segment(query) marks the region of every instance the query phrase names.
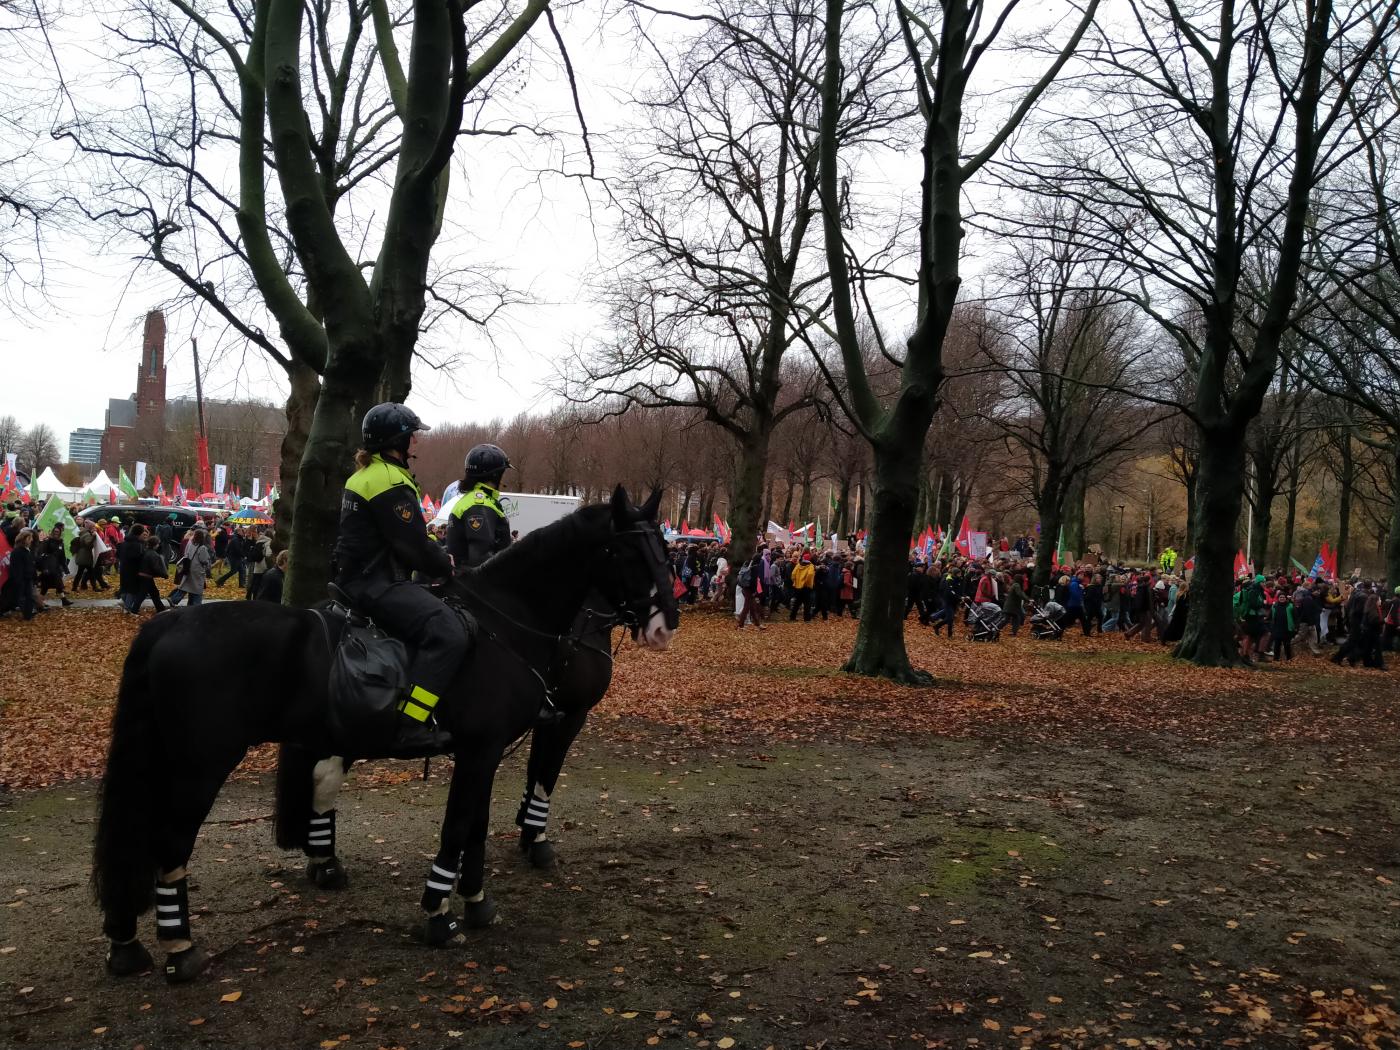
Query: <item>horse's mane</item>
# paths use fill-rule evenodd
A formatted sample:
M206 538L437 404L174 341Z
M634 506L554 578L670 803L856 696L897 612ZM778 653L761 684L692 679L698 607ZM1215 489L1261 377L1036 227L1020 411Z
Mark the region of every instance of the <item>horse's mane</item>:
M603 538L610 530L612 510L608 503L585 505L562 518L531 532L492 557L480 566L459 574L469 579L493 580L508 577L514 586L528 586L535 573L557 573L556 559L560 553L582 554L592 540Z

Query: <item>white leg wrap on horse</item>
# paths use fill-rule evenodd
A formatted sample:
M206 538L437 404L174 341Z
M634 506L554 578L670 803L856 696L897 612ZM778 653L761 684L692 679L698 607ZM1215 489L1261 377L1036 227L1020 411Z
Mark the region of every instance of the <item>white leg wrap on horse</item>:
M188 900L188 878L182 874L177 880L172 881L165 875L157 884L155 892L157 937L168 951L181 949L170 945L188 945L191 937ZM177 869L182 873L185 869Z
M548 796L542 793L542 789L536 786L535 790L526 800L525 812L523 816L523 826L543 834L547 824L550 804Z
M318 812L324 812L335 808L336 799L346 777L343 759L335 756L317 762L313 770L313 809Z

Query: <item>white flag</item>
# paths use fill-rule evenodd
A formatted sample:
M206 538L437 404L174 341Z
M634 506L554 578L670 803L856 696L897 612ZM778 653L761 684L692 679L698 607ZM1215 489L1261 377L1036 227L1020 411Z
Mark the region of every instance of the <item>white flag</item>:
M138 492L145 488L146 482L147 464L142 461L137 461L135 465L135 478L134 483Z
M216 464L214 470L215 492L219 494L224 493L227 479L227 466L223 464Z
M17 453L13 452L8 452L6 455L6 460L9 472L13 474L16 469Z
M254 476L252 484L252 497L256 502L260 497L260 478Z

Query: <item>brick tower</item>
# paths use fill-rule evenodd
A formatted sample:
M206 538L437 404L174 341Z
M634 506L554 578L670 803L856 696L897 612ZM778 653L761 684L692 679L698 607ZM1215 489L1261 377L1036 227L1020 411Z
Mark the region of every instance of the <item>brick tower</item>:
M136 410L138 418L163 420L166 402L166 371L164 356L166 332L165 320L162 311L154 310L146 315L141 358L136 395Z

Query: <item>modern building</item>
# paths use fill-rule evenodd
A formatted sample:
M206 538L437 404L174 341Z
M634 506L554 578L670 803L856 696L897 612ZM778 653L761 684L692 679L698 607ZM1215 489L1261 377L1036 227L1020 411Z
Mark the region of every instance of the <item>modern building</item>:
M95 428L79 428L70 432L68 443L68 462L97 465L101 462L103 431Z

